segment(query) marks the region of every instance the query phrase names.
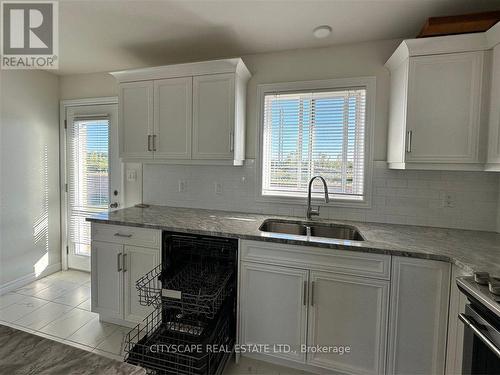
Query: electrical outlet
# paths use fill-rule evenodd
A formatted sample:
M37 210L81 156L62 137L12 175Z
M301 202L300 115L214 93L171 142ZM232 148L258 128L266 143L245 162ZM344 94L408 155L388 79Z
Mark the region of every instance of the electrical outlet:
M137 171L133 169L129 169L126 171L127 181L132 182L136 181L137 179Z
M456 206L456 193L454 192L441 192L441 196L442 206L445 208L452 208Z
M186 192L187 190L187 181L185 180L179 180L178 183L178 191L181 192Z
M215 194L220 195L222 194L223 190L223 188L222 183L218 182L215 182L214 185Z

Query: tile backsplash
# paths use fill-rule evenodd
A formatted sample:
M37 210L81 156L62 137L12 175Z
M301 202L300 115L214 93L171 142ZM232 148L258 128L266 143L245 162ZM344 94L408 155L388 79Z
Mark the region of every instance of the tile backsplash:
M330 206L321 208L321 216L325 218L377 222L496 231L496 222L499 191L499 179L498 174L483 172L433 171L403 171L386 169L386 162L375 162L372 183L372 208L351 208ZM213 209L281 215L305 216L305 200L303 205L289 205L281 203L269 203L256 200L256 169L253 163L243 167L215 166L143 165L143 202L148 204Z

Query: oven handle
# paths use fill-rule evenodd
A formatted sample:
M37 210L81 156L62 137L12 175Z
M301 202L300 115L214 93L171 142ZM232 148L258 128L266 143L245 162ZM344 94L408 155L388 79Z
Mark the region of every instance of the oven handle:
M470 328L477 337L490 349L500 358L500 349L496 347L496 345L475 326L473 321L463 313L459 313L458 316L461 321L469 328Z

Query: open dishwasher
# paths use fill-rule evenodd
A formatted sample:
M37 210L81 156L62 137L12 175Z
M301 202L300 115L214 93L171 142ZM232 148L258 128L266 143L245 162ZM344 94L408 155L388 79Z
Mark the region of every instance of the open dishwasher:
M237 269L237 240L207 236L163 232L162 263L138 280L136 284L141 304L156 307L154 311L127 334L125 341L126 362L144 367L151 374L194 374L209 375L222 373L225 365L233 350L236 334L236 291Z

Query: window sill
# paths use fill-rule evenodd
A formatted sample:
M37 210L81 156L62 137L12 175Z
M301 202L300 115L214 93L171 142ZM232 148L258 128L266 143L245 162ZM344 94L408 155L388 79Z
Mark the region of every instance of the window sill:
M371 202L366 199L366 197L362 200L336 199L330 198L329 203L325 203L323 198L312 197L312 204L316 206L327 207L339 207L350 208L367 209L371 208ZM265 203L269 203L289 205L307 205L307 197L286 197L278 196L260 195L256 197L257 202Z

